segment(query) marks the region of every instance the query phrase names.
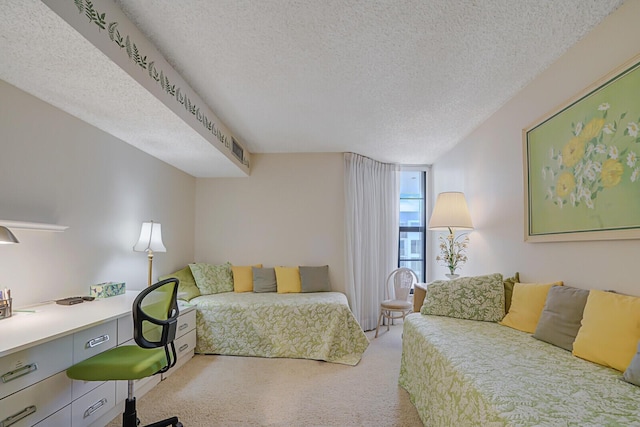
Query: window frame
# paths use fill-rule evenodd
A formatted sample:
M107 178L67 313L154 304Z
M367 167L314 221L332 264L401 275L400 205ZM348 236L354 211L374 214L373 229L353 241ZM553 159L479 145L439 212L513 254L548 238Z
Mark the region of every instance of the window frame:
M397 266L400 267L403 262L417 261L422 263L422 271L417 273L419 278L426 283L427 271L427 261L428 257L427 250L427 209L428 197L427 176L429 172L429 168L424 166L406 167L401 168L400 173L405 172L421 172L420 176L421 182L422 198L404 198L400 197L398 201L407 200L422 200L422 226L403 226L399 224L398 229L398 253ZM401 255L402 242L401 237L404 232L422 233L422 245L421 249L423 254L421 258L407 258L407 253L403 258ZM400 215L400 210L397 214Z

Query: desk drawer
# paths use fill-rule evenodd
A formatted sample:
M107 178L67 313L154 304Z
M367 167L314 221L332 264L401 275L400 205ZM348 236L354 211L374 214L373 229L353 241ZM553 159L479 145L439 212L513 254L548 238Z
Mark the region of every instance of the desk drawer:
M67 405L67 406L36 424L34 427L71 427L71 405Z
M0 399L68 368L72 363L71 353L69 349L72 344L72 336L67 336L8 355L0 359Z
M105 381L92 381L72 380L72 399L77 399L81 396L89 392L99 386L99 385Z
M65 406L71 401L71 380L67 378L65 372L61 372L53 376L0 400L0 423L5 423L0 425L10 425L14 427L31 426L51 415Z
M106 350L116 346L117 338L117 321L113 320L102 324L98 325L88 329L78 332L73 335L73 363L75 364Z
M117 319L117 333L118 335L117 344L120 345L132 339L134 330L133 323L133 317L131 313L128 315Z
M196 328L196 310L192 310L184 314L181 314L178 319L178 324L176 334L176 338L179 338L183 336Z
M115 406L116 388L116 381L107 381L92 391L72 402L71 406L72 416L72 427L83 427L88 426L97 420Z

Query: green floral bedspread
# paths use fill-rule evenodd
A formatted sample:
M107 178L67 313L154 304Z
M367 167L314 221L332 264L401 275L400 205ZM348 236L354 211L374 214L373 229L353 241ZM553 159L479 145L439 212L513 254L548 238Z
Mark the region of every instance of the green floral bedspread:
M265 357L303 358L352 365L358 364L369 342L352 313L344 294L335 292L285 294L269 293L241 293L227 292L194 298L189 303L197 305L197 336L196 353Z
M640 426L640 388L622 381L620 372L579 359L567 351L535 339L531 335L494 323L416 314L407 316L403 328L403 349L399 384L407 390L424 424L432 426Z

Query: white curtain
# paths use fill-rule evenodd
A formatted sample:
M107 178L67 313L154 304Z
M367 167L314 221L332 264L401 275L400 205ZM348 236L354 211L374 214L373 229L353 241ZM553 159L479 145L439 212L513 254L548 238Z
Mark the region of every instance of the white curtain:
M346 241L345 288L353 313L364 330L376 329L380 304L384 297L384 289L386 278L397 266L398 243L399 189L399 173L396 165L383 163L352 153L346 153L344 157L345 175L345 236Z

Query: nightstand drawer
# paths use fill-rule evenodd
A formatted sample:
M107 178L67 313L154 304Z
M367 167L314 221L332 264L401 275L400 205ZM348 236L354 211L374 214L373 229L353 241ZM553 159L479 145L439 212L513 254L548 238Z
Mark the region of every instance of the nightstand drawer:
M196 310L192 310L184 314L180 314L178 319L178 323L176 335L176 339L181 337L188 333L196 328Z
M73 341L71 336L67 336L14 353L4 357L0 358L0 399L66 369L72 364L72 358L69 349Z
M174 344L176 349L177 357L180 358L189 354L193 354L194 349L196 344L196 335L195 331L190 332L175 340Z
M176 349L177 356L177 360L175 366L166 372L162 374L162 378L164 379L171 375L176 371L183 365L189 361L193 356L196 343L196 331L192 329L192 331L181 337L174 342Z
M106 350L116 346L117 338L117 321L113 320L102 324L98 325L88 329L78 332L73 335L73 363L75 364Z

